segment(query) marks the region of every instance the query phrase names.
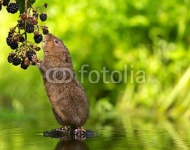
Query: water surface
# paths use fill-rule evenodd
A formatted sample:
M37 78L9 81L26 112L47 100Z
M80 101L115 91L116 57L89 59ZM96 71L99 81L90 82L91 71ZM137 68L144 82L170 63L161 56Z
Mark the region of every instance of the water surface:
M92 130L97 134L92 138L88 138L81 140L73 140L56 138L46 137L43 136L43 132L49 130L59 127L53 117L42 120L36 119L9 119L0 119L0 149L3 150L24 150L22 149L32 150L36 149L43 150L54 150L52 149L61 150L61 149L68 150L103 150L107 149L112 150L120 150L137 149L141 150L143 149L147 150L168 149L190 149L190 128L189 124L190 122L186 120L182 120L178 122L170 121L166 119L153 119L140 117L124 117L107 122L101 125L100 123L92 123L89 121L85 127Z

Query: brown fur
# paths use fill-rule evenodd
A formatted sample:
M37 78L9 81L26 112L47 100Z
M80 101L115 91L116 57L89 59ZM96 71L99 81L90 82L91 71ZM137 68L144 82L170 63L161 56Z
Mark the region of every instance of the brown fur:
M63 126L68 126L81 127L86 121L88 117L89 107L87 97L81 85L77 80L75 76L71 59L70 54L68 50L62 41L53 35L51 34L47 34L49 35L46 35L42 44L42 47L44 51L44 59L40 62L36 64L39 68L42 74L44 81L45 88L50 101L52 105L53 110L55 117L59 123ZM56 68L62 69L66 69L64 68L71 70L68 72L62 73L62 71L56 71L57 74L54 72ZM71 79L71 81L67 83L59 82L59 81L64 78L66 80ZM55 77L58 82L54 83L54 79ZM49 80L51 81L53 82L49 82Z

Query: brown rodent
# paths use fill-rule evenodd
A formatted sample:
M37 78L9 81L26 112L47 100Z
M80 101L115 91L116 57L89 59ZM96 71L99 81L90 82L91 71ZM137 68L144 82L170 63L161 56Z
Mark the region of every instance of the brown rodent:
M83 88L76 78L74 72L71 58L68 49L60 39L49 33L45 36L43 41L42 46L44 53L44 57L42 61L36 63L43 77L45 88L50 101L52 105L53 112L59 124L61 124L65 129L69 126L77 128L76 130L76 134L85 132L86 131L80 127L84 125L88 117L89 109L88 100Z

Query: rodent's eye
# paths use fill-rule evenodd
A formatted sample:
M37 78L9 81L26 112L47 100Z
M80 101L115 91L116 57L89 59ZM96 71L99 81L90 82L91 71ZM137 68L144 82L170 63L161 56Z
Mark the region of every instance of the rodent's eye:
M55 39L54 41L57 45L59 42L59 41Z

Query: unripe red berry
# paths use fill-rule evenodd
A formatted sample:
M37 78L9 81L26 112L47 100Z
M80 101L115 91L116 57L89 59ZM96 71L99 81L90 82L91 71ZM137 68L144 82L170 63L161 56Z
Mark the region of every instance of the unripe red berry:
M27 14L25 13L21 14L20 16L22 20L26 20L27 18Z
M38 23L39 22L35 19L32 21L33 25L37 25Z

